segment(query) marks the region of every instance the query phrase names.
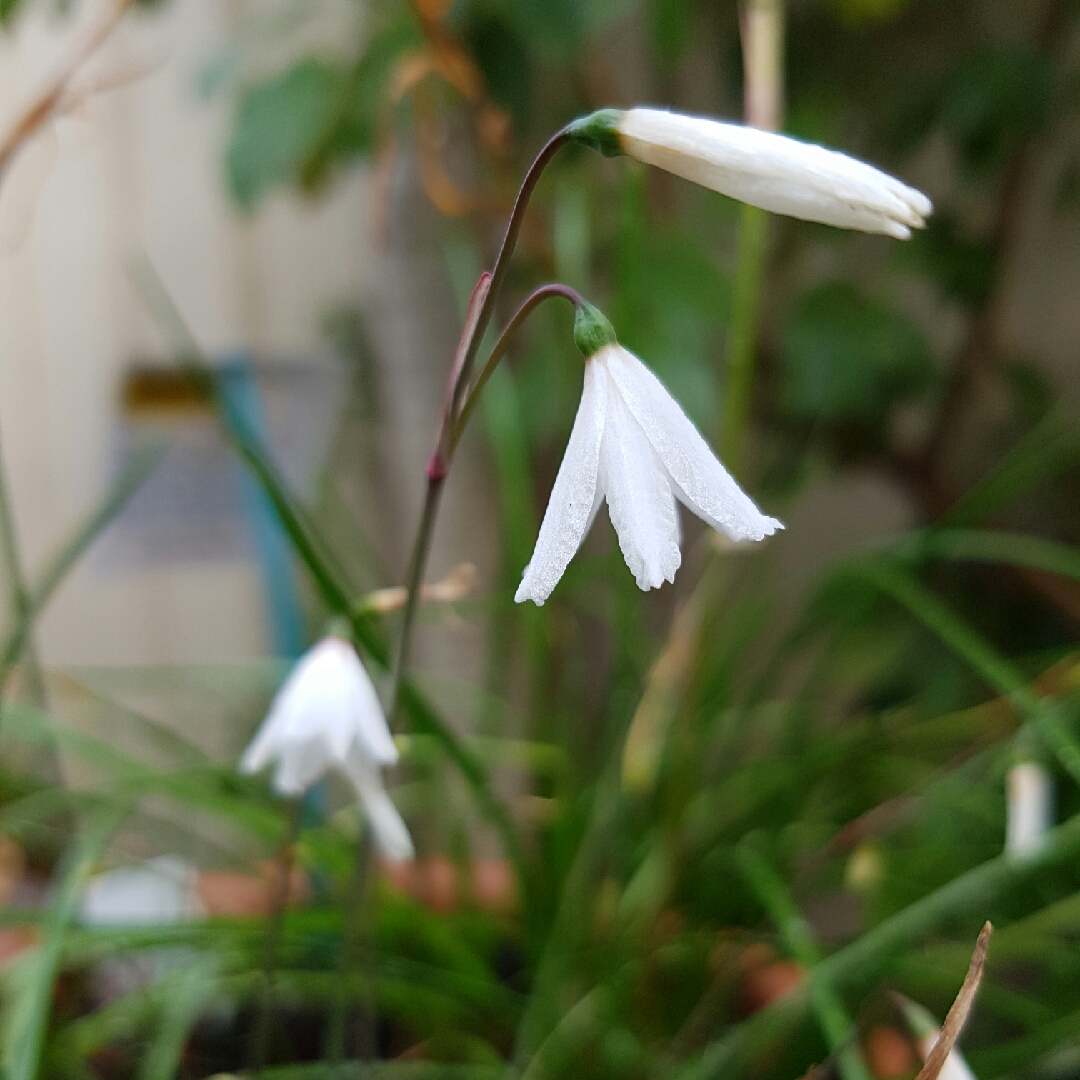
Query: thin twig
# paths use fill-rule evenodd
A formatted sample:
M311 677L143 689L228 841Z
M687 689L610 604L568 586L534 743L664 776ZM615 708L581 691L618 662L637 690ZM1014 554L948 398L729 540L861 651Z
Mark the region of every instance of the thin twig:
M542 172L558 150L571 139L567 128L558 132L546 143L532 163L519 189L498 255L492 269L490 286L481 304L474 329L467 341L453 394L453 410L457 411L477 352L494 311L494 303L505 278L529 201Z
M984 971L989 941L993 928L988 920L979 935L966 977L958 994L945 1019L941 1032L926 1059L923 1067L917 1075L915 1080L937 1080L940 1073L961 1032L975 999Z
M550 283L536 289L522 304L503 330L484 365L466 394L451 428L449 451L453 453L479 399L480 394L507 350L512 337L532 311L545 300L554 297L560 297L568 300L577 308L583 304L583 298L571 287L557 283Z
M390 680L390 691L387 697L387 716L392 723L408 661L409 648L420 597L420 584L427 566L438 505L454 453L487 381L509 347L511 338L537 304L554 296L564 297L577 307L583 302L578 293L567 285L542 285L525 300L503 331L469 390L462 390L469 374L471 343L484 335L483 316L502 272L497 263L494 272L482 274L473 291L453 367L450 371L450 382L434 452L428 465L428 482L405 581L406 599ZM523 198L519 194L515 214ZM503 252L508 251L507 241L503 241ZM530 187L537 183L533 178Z
M19 112L7 131L0 139L0 177L25 141L61 107L72 80L82 66L111 34L133 0L110 0L100 18L74 44L67 58L36 96Z
M427 470L427 486L420 521L414 539L406 583L408 597L395 650L386 715L392 724L400 694L401 683L407 666L412 628L437 515L439 500L452 454L451 444L457 445L453 433L455 418L461 413L465 391L476 355L493 312L495 299L504 280L529 200L543 170L554 155L570 138L568 130L564 129L555 134L542 149L530 167L520 187L497 258L490 274L482 275L474 292L453 366L436 448Z

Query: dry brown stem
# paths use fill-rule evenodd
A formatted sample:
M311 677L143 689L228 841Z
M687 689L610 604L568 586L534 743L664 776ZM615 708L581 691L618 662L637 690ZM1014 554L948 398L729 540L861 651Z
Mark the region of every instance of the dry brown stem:
M917 1075L916 1080L937 1080L940 1073L961 1032L975 999L984 971L989 941L993 926L987 921L978 938L965 980L945 1019L941 1033L927 1056L923 1067Z
M111 34L133 0L109 0L99 18L78 37L65 60L28 104L18 112L7 130L0 138L0 178L23 144L62 107L72 80L83 65Z

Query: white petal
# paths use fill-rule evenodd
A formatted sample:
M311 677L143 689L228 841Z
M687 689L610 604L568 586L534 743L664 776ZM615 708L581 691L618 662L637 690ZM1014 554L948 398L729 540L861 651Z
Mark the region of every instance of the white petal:
M273 783L275 790L285 797L298 797L326 774L334 764L340 764L340 759L333 755L325 740L318 737L286 742L282 745L277 756L277 768Z
M565 454L555 481L533 554L515 596L516 603L531 599L538 605L542 605L555 587L579 547L595 514L601 441L604 432L607 403L607 378L595 364L586 361L583 392Z
M290 723L289 714L293 709L292 701L284 695L285 685L274 698L266 717L242 756L239 765L239 772L248 774L260 771L278 756L285 741Z
M641 589L657 588L665 581L672 581L681 561L677 512L668 477L645 433L631 413L613 384L608 392L608 411L600 457L600 481L624 558ZM591 362L600 368L600 353Z
M386 791L378 765L359 754L352 754L347 764L346 770L356 789L372 831L372 836L376 846L388 858L394 860L413 859L415 855L414 846L406 824Z
M933 208L926 196L874 167L839 152L759 129L654 109L634 108L625 112L619 122L620 140L628 155L736 199L776 213L837 226L907 238L911 228L920 228Z
M680 500L708 524L735 540L759 540L783 527L780 521L762 514L716 458L703 438L659 380L641 361L620 346L615 345L601 351L593 360L604 363L621 399L640 426L670 476Z
M382 765L394 765L398 760L399 754L388 726L382 707L370 678L364 671L362 688L358 686L354 702L358 723L357 736L361 746L373 759Z
M1007 819L1006 852L1018 855L1025 855L1038 850L1045 841L1045 835L1052 825L1052 780L1047 770L1037 763L1025 762L1014 766L1009 770L1006 781L1007 793Z
M335 757L343 761L355 741L372 758L382 764L395 764L399 755L389 730L375 688L350 642L330 636L315 645L298 665L287 687L288 700L294 707L294 724L306 733L318 727L330 743Z

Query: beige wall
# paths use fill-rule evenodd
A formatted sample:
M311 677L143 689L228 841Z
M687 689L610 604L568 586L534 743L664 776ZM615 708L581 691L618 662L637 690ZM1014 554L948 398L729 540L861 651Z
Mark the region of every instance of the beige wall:
M154 15L130 15L94 61L98 70L111 73L151 66L151 75L91 99L79 116L56 121L57 154L32 213L25 241L0 255L0 438L12 493L24 563L32 574L102 494L114 469L120 380L131 360L164 355L163 345L129 284L124 261L141 250L147 253L205 349L215 354L244 345L291 354L308 352L318 344L318 320L327 301L360 295L371 284L367 178L359 169L316 205L290 197L273 198L253 222L241 222L228 204L220 177L230 95L206 102L194 92L199 69L239 41L240 70L245 63L244 40L257 42L260 19L274 14L268 6L240 17L221 0L178 0ZM39 626L40 653L47 664L98 664L209 660L259 655L268 648L257 570L246 562L203 562L131 571L103 567L90 558L63 585ZM65 49L73 24L53 18L54 5L32 1L13 33L0 36L0 125L13 113ZM294 39L308 42L345 18L340 7L312 7Z

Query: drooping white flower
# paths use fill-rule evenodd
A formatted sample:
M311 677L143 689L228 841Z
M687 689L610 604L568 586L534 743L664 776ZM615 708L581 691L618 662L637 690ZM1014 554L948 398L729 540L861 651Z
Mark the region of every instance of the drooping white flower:
M398 755L374 687L351 644L331 635L317 644L300 660L275 697L264 722L241 759L240 771L251 774L275 763L274 787L282 796L297 797L334 767L351 781L368 818L376 845L390 859L412 858L413 848L408 830L386 792L379 768L397 763Z
M1027 855L1039 849L1044 841L1044 835L1052 825L1052 783L1050 775L1043 766L1032 762L1023 762L1012 767L1007 774L1007 827L1005 851L1017 855Z
M907 239L913 228L922 228L933 207L928 197L874 167L836 151L749 126L651 108L636 107L625 111L606 109L575 122L570 129L571 136L610 155L622 153L743 202L777 213L815 222Z
M780 521L762 514L715 457L705 440L652 372L605 331L597 349L584 345L576 328L575 335L586 356L583 394L563 460L557 475L532 557L514 599L544 604L579 547L605 499L626 562L641 589L647 590L672 581L681 561L677 499L713 528L734 540L760 540L782 527ZM610 332L610 325L593 307L590 311Z

